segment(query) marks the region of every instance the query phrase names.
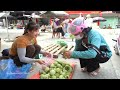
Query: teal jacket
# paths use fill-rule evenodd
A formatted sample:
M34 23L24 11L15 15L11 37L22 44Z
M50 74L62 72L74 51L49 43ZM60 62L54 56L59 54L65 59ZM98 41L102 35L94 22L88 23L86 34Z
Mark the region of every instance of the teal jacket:
M110 51L106 54L109 55L106 57L110 58L112 55L112 53L110 49L103 36L97 31L92 29L89 33L88 31L88 43L91 44L92 44L99 48L100 46L105 45L108 47L106 48ZM76 51L79 46L78 44L82 41L80 40L76 40L75 43L76 41L75 50L72 52L71 57L72 58L80 58L87 59L91 59L96 57L97 53L94 49L90 49L83 51Z

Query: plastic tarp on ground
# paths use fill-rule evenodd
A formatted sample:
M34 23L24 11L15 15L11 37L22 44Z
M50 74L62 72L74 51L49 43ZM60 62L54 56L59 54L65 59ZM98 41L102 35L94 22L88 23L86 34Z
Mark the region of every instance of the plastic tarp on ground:
M0 79L26 79L28 74L31 67L31 64L27 64L22 66L23 67L17 67L14 63L12 59L9 59L5 60L1 60L0 63Z

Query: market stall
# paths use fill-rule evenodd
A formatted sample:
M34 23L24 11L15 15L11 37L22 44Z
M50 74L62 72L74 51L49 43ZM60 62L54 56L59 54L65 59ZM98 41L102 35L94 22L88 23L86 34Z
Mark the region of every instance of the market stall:
M74 48L74 46L70 45L66 45L66 43L62 42L58 42L58 44L51 44L43 48L43 50L50 52L52 55L52 57L48 58L50 57L46 58L48 57L44 57L42 56L41 58L41 55L36 58L40 58L46 62L46 65L43 65L38 72L35 73L28 78L29 79L72 79L75 69L76 65L74 62L67 62L70 60L67 60L64 58L63 57L62 54L63 55L64 50L73 50ZM62 55L62 57L61 58L60 55L61 57Z

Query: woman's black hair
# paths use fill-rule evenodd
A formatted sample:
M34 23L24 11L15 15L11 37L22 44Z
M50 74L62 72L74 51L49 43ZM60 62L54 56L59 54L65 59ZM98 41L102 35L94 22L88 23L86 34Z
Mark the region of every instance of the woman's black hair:
M39 29L39 25L32 21L28 23L25 27L25 29L23 35L27 33L28 33L28 31L36 30Z

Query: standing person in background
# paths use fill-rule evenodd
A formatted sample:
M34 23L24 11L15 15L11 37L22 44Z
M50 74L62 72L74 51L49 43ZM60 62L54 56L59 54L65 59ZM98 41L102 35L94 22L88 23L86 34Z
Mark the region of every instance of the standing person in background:
M72 21L70 18L67 24L67 32L68 34L68 30L70 26L70 24Z
M52 32L52 38L55 38L57 33L57 23L56 25L55 20L53 20L52 25L53 34Z
M68 19L66 19L62 22L63 28L63 30L65 34L67 33L68 21Z
M110 23L107 29L112 29L112 27L110 25Z
M58 36L57 34L58 38L64 39L64 36L65 34L63 30L63 26L62 23L58 26L57 31Z
M106 24L105 26L104 24L103 29L107 29Z
M32 18L33 17L29 18L29 22L32 22Z
M44 32L46 31L46 26L44 25L41 26L41 31Z

